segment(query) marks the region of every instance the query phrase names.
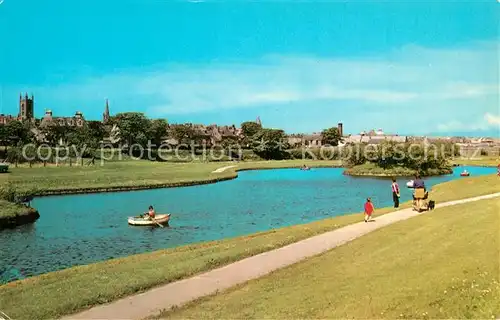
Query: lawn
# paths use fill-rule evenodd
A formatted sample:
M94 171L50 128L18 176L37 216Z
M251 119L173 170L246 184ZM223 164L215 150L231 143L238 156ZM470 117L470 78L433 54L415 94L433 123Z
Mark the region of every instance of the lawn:
M378 230L319 256L304 261L214 296L201 299L178 309L163 313L162 319L290 319L313 318L321 319L346 318L372 319L379 318L459 319L464 318L498 319L500 315L499 252L500 245L498 233L500 201L498 198L443 208Z
M30 209L26 208L25 206L13 203L3 200L0 199L0 219L3 218L13 218L21 214L25 213L29 213Z
M283 161L227 162L217 162L203 163L197 162L177 163L125 160L121 161L105 162L102 166L97 161L95 166L87 166L37 167L31 168L27 167L11 168L9 174L0 174L0 186L8 181L18 188L26 190L36 189L40 193L48 191L64 191L89 188L94 189L103 189L117 187L161 186L167 184L178 184L205 181L216 181L217 179L235 177L235 170L231 168L222 173L212 173L215 169L226 166L237 165L239 169L298 167L304 164L315 167L320 166L340 166L340 161L291 160Z
M488 166L492 166L497 167L500 163L500 157L488 156L481 156L483 157L467 158L462 157L454 159L453 159L452 163L459 165L467 165Z
M85 266L80 266L38 276L0 286L0 309L13 318L26 319L45 319L73 313L91 306L115 300L121 297L146 290L158 285L167 283L200 273L266 251L279 247L362 220L362 215L358 213L323 220L307 224L292 226L241 237L185 246L101 262ZM492 193L500 191L498 176L487 176L466 178L436 186L431 193L432 198L439 202ZM375 216L391 211L391 208L377 209ZM401 207L409 207L408 202Z

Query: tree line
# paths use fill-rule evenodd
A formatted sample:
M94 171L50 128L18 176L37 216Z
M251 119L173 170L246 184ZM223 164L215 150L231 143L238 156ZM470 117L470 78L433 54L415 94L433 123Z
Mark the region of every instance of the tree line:
M441 142L428 145L421 143L413 143L409 142L403 143L399 143L392 141L384 141L378 145L359 144L343 148L342 159L347 166L352 167L370 162L384 169L389 169L395 167L403 167L417 171L425 171L429 169L436 169L448 167L448 159L459 155L459 149L454 143L448 142Z
M183 124L169 125L165 119L149 119L142 113L129 112L125 113L119 113L112 117L106 125L99 121L87 121L81 126L71 126L54 121L44 126L36 125L30 122L12 121L5 125L0 125L0 145L4 146L3 152L0 156L10 162L23 162L23 149L30 159L36 148L42 145L46 148L54 148L70 146L74 146L73 150L84 150L79 156L86 158L96 157L96 151L101 148L103 139L110 137L110 128L114 126L118 129L112 142L122 147L123 152L128 152L128 146L139 145L145 148L155 149L164 143L164 138L168 137L176 140L178 144L185 145L185 148L192 150L202 146L206 142L207 136L190 124ZM265 128L255 122L249 121L241 124L242 134L237 136L223 136L219 144L220 148L231 149L250 149L261 158L268 159L284 159L293 157L293 151L289 151L297 146L290 145L284 130L278 129ZM336 147L341 139L337 127L323 130L322 135L323 142ZM25 145L31 145L27 149Z

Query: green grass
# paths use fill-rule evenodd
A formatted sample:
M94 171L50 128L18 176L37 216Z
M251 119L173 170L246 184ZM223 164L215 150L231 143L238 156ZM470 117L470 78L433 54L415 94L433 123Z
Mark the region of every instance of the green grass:
M185 246L96 263L91 265L75 267L34 277L0 286L0 305L5 313L13 318L24 319L45 319L73 313L91 306L115 300L121 297L146 290L156 286L191 276L262 252L281 247L294 242L362 220L362 214L358 213L323 220L311 223L282 228L241 237ZM439 202L492 193L500 191L500 185L496 176L487 176L466 178L436 186L431 193L432 198ZM390 212L391 208L376 209L375 216ZM409 203L404 203L402 207L409 207ZM260 163L254 166L264 166Z
M468 158L462 158L464 157L453 159L452 163L456 164L461 165L467 165L488 166L492 166L497 167L500 163L500 157L490 156L482 156L484 157Z
M21 215L28 214L30 210L24 206L13 203L3 200L0 199L0 219L5 218L12 218Z
M408 177L416 175L416 170L415 170L400 166L396 166L391 168L385 169L376 165L376 164L369 162L349 168L345 170L345 174L356 176L399 176ZM452 172L451 168L440 168L438 169L430 169L420 173L423 176L434 176L439 175L448 174Z
M62 167L37 167L31 168L27 167L11 168L10 173L0 175L0 186L8 181L18 188L24 190L36 189L40 192L47 191L63 191L87 188L142 187L167 184L190 183L223 178L236 177L235 169L229 169L222 173L211 173L216 169L224 166L237 165L239 169L273 168L288 167L298 167L305 163L311 166L340 166L340 161L321 161L303 160L239 162L195 163L172 163L128 160L128 161L105 162L102 166L97 161L95 166L73 167L66 166Z
M456 318L497 319L500 315L499 252L500 244L498 234L500 199L491 199L444 208L378 230L335 249L215 296L204 298L176 310L164 313L161 317L171 319L254 319L349 318L372 319L378 318L395 319L399 318L440 319Z

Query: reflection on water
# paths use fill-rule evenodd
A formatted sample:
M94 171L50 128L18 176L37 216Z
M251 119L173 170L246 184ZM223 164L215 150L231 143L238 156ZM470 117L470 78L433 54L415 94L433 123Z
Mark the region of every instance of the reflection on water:
M190 187L100 194L45 197L33 199L32 205L39 210L41 217L36 223L0 232L0 283L81 264L86 264L98 261L192 243L237 236L289 225L304 223L348 213L361 211L365 198L370 196L376 207L392 206L391 183L389 179L369 178L353 178L342 174L343 169L313 169L309 171L293 169L240 172L238 179L214 184ZM136 227L127 225L127 217L134 216L146 211L149 205L154 205L157 213L172 213L172 219L168 228ZM430 186L459 177L463 168L456 168L453 175L428 178L426 183ZM495 173L496 168L466 167L472 176ZM405 187L406 181L401 178L401 201L411 200L411 191Z

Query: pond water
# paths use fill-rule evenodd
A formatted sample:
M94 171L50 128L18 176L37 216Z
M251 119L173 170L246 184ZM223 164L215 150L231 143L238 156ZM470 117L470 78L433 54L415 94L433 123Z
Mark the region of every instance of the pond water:
M387 179L373 178L356 178L342 175L343 169L322 168L305 171L294 169L286 169L247 171L240 172L237 179L208 185L138 191L81 195L72 195L35 198L31 205L39 210L41 217L36 223L0 232L0 283L78 265L181 245L238 236L285 226L304 223L354 212L361 212L366 197L371 197L376 207L392 206L391 182ZM154 205L157 213L173 213L169 228L137 227L127 225L127 217L145 212L150 204ZM464 167L456 167L453 174L425 179L427 187L458 178ZM474 176L495 173L496 168L474 167L465 167ZM406 188L406 179L399 179L402 203L411 199L411 190Z

